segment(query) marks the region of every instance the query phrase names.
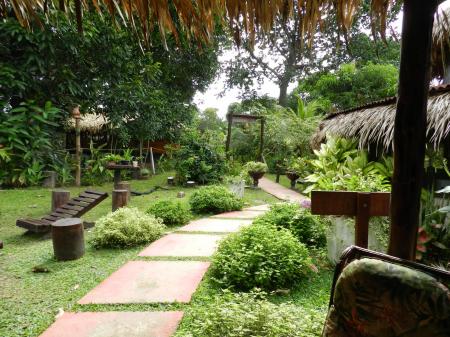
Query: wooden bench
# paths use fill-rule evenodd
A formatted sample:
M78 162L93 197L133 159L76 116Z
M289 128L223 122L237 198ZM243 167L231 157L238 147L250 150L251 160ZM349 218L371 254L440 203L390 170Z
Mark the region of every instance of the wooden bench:
M16 226L29 230L30 231L39 233L51 231L51 224L56 221L63 218L77 218L86 213L108 197L107 192L101 192L86 190L77 197L74 197L51 213L39 219L33 219L29 218L19 219L16 222Z

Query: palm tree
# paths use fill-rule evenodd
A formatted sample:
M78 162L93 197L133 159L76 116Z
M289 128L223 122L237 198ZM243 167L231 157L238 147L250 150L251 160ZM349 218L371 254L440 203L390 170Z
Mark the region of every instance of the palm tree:
M414 255L419 217L421 183L424 175L423 166L425 151L426 113L430 75L431 36L435 13L441 0L404 0L403 14L402 47L397 111L395 120L394 139L395 167L392 181L390 254L399 257L413 259ZM81 0L75 0L72 8L67 0L0 0L0 16L7 16L12 8L18 20L25 26L30 27L32 21L39 23L37 12L48 13L50 8L55 8L69 12L74 11L80 33L82 29L82 10L96 10L100 12L109 12L113 17L118 16L142 35L147 42L152 27L157 22L164 40L164 32L169 31L177 38L178 29L183 30L188 37L203 42L208 42L212 38L216 17L228 23L238 45L242 34L263 34L271 29L275 19L281 17L286 20L292 13L294 0L173 0L93 0L89 2ZM299 28L307 39L312 40L324 16L334 11L339 26L344 33L350 28L353 18L361 4L362 0L302 0L299 4L302 22ZM400 0L372 0L371 5L373 16L373 31L383 39L389 5ZM177 16L176 22L181 22L180 26L175 25L172 13ZM243 23L242 32L239 23Z

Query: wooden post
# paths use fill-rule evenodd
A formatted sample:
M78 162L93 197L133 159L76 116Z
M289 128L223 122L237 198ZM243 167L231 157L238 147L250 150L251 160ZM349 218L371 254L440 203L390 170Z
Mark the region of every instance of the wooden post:
M53 190L52 193L52 200L51 209L53 213L55 210L68 202L70 198L70 192L65 190Z
M402 46L397 106L394 131L394 172L392 182L391 215L391 229L388 253L399 258L414 260L415 254L420 208L420 197L424 173L424 163L426 132L426 120L427 104L430 76L430 64L431 36L434 19L434 14L437 8L438 0L405 0L403 10Z
M114 211L118 209L119 208L127 206L128 202L128 191L126 190L113 190L112 195L112 211Z
M75 157L75 163L76 167L75 172L75 185L80 187L81 183L81 152L80 131L80 120L81 116L80 115L79 106L77 106L73 109L72 114L73 118L74 116L75 122L75 129L76 139L75 144L76 148Z
M78 218L64 218L56 221L52 224L52 239L55 258L59 261L64 261L77 259L84 255L85 250L84 237L84 229L82 220Z
M150 157L152 172L154 176L156 174L155 167L153 152L152 147L150 147Z
M259 156L259 161L263 162L263 155L264 137L264 131L265 121L263 116L260 121L260 139Z
M130 201L131 197L131 187L129 182L125 181L120 181L115 188L117 190L127 190L128 192L127 200Z
M355 244L360 247L367 248L368 246L368 232L370 216L370 193L357 193L357 207L355 221Z
M226 148L226 150L225 148L227 158L229 158L229 153L231 142L231 138L232 120L232 116L231 114L227 114L228 127L227 131Z

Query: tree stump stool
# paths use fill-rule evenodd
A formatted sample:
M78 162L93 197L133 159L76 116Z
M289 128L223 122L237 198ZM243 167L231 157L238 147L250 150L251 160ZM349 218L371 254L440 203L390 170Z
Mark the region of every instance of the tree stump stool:
M55 259L59 261L75 260L83 256L85 251L84 234L83 221L79 218L65 218L55 221L52 225L52 239Z
M53 213L55 210L68 202L70 198L70 192L65 190L53 190L52 193L52 200L51 209Z
M187 181L186 184L187 187L194 187L196 186L196 182L194 181Z
M117 183L115 187L115 190L126 190L128 191L127 196L127 201L130 201L131 197L131 187L129 182L125 181L120 181L122 182Z
M127 206L128 202L128 191L126 190L113 190L112 195L112 211L114 211L118 209L119 208Z
M174 185L174 177L170 176L167 178L167 184L170 185Z
M0 249L3 249L4 246L3 241L0 240Z
M57 174L55 171L43 171L44 178L43 183L43 187L52 188L56 188Z

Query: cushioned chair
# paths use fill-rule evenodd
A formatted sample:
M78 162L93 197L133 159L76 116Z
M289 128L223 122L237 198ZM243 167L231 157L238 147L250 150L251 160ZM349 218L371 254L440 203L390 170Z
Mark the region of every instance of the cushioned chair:
M340 262L336 267L332 288L328 314L323 332L323 337L389 337L393 336L410 337L450 337L450 273L445 271L353 246L343 252Z

